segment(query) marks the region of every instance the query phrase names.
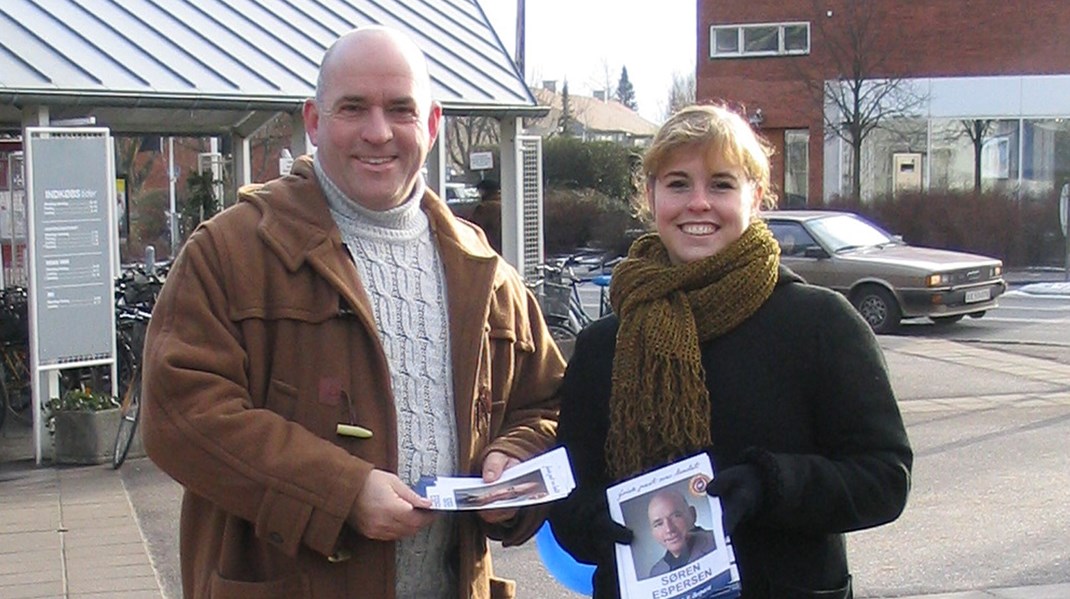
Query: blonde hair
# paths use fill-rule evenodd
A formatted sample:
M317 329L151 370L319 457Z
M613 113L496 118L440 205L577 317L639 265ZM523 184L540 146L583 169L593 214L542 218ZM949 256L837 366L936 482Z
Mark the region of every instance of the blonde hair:
M772 146L763 138L757 134L739 114L721 105L691 105L677 111L662 125L644 155L642 163L643 189L647 194L651 192L657 175L675 155L678 150L687 146L696 146L704 151L708 162L724 159L742 169L746 178L763 190L763 205L767 208L775 207L777 198L770 181L770 158L773 153ZM645 211L647 203L644 198L637 198L636 206Z

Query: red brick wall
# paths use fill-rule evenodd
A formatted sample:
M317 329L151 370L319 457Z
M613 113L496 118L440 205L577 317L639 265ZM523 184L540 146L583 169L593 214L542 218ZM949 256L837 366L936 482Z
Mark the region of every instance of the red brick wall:
M801 82L806 78L831 77L834 72L821 30L833 24L831 31L843 31L850 18L849 6L857 6L861 0L698 0L696 97L701 101L722 101L745 108L749 113L760 106L765 119L762 126L776 141L777 152L782 155L783 128L808 128L810 132L810 201L820 203L823 170L822 134L823 127L820 104ZM879 48L873 54L881 56L878 75L921 77L1070 74L1070 0L921 0L870 0L877 11L875 33L866 37ZM720 24L783 23L788 22L811 22L811 54L807 56L718 59L709 59L710 25ZM782 161L775 161L773 181L782 185Z

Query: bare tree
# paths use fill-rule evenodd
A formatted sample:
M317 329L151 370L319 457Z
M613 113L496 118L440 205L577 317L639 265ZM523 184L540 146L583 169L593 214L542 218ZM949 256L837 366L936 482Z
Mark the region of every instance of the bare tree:
M667 118L682 108L695 103L696 97L696 85L695 74L693 71L686 74L673 73L671 87L669 91L668 100L665 116Z
M251 158L251 176L253 181L265 181L277 175L277 163L280 151L290 145L292 136L291 115L284 113L277 113L250 138Z
M819 0L813 2L816 18L812 20L814 31L812 51L820 57L810 69L800 68L803 82L814 98L822 103L826 130L849 144L852 155L851 181L853 198L861 198L861 171L862 147L865 139L885 122L910 116L928 99L890 66L889 54L895 47L897 32L886 27L878 12L876 3L870 0L854 0L842 3L835 15L824 8Z
M960 120L960 122L966 134L973 144L974 154L974 194L981 192L982 165L982 152L985 139L988 134L993 128L995 121L991 119Z
M159 148L143 148L142 145L146 138L139 136L118 136L116 141L117 167L117 173L127 176L126 189L128 203L139 196L142 185L151 172L159 153ZM144 150L146 152L140 161L139 158Z
M604 94L603 98L607 101L614 98L617 94L617 90L613 83L611 72L612 70L607 59L603 57L600 62L600 72L593 76L587 79L587 83L588 87L593 90L601 90Z

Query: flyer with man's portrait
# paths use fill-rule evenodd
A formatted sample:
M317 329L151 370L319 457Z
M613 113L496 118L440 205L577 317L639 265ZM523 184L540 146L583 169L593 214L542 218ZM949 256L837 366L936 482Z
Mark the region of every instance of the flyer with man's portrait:
M730 540L724 533L719 498L707 496L706 488L714 475L708 455L702 453L682 460L610 487L607 492L611 518L635 532L631 545L616 544L616 558L621 595L625 599L732 599L740 595L739 574Z

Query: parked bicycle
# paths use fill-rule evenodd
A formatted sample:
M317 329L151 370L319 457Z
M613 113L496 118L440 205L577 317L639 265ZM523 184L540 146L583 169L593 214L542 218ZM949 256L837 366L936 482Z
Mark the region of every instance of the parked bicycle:
M112 463L114 469L120 468L127 456L134 439L140 415L141 383L141 351L143 347L144 336L151 314L137 307L120 306L117 326L121 347L117 348L120 358L120 363L128 373L120 378L125 384L121 390L120 421L114 444Z
M29 425L33 422L32 399L32 389L30 385L28 340L29 336L27 290L22 287L10 287L0 291L0 371L0 400L3 404L0 408L0 427L9 415L16 421Z
M123 464L133 443L140 415L141 385L141 368L145 334L157 296L164 283L168 265L149 269L139 266L125 269L116 286L117 352L119 361L121 406L120 411L121 418L114 446L112 465L116 470Z
M578 262L575 257L571 256L561 260L550 261L539 266L540 278L531 285L540 301L546 323L553 339L559 344L573 341L580 331L594 320L584 306L580 290L582 285L589 283L599 287L599 300L598 317L600 318L611 311L608 300L608 290L610 275L601 273L591 276L582 276L576 273Z

